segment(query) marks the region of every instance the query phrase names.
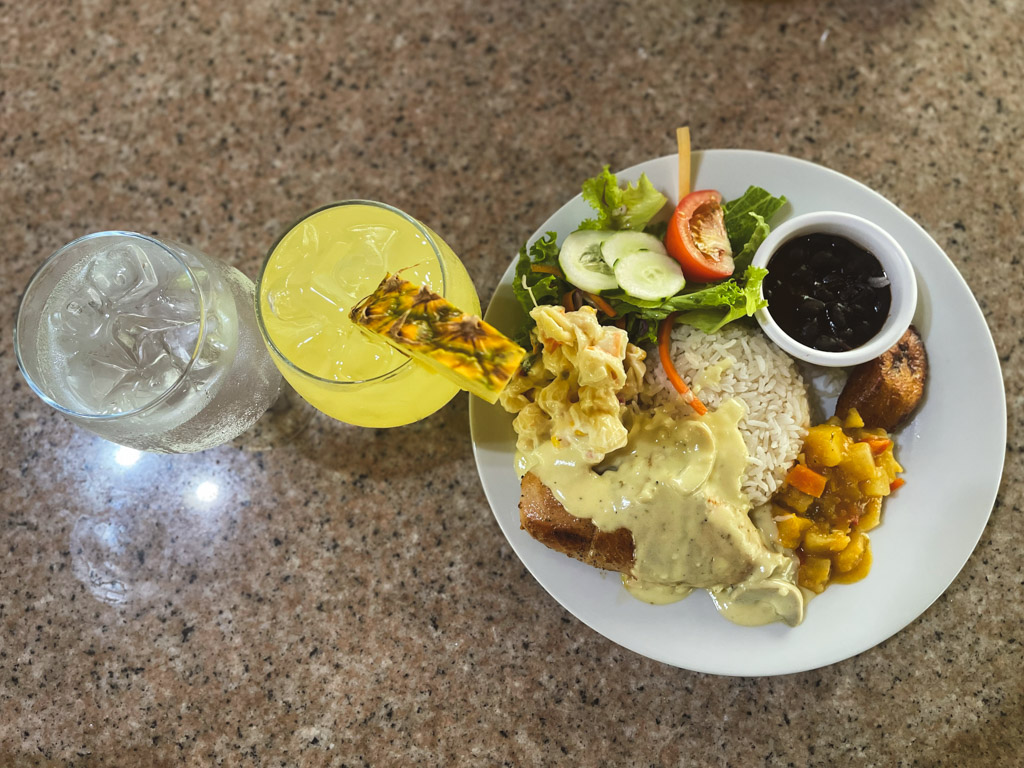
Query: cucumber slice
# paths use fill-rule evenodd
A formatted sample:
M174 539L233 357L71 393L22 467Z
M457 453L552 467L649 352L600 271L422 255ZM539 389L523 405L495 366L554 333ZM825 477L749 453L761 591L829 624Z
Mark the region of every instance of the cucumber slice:
M559 252L559 263L568 281L581 290L592 293L615 289L619 286L612 269L602 257L602 244L614 233L601 230L579 230L566 237Z
M685 285L685 279L680 264L666 254L650 251L641 251L617 260L614 269L614 275L622 289L628 294L638 299L652 301L665 299L678 293Z
M602 254L606 262L613 268L620 259L635 253L649 251L664 254L668 254L662 241L653 235L641 232L631 231L619 231L613 233L605 242L602 247Z

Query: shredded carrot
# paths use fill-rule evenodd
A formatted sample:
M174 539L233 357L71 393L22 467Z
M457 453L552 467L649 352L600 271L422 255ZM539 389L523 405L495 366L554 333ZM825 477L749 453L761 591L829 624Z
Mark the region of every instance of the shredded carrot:
M610 304L598 295L586 292L582 294L598 308L601 311L610 318L615 318L617 314Z
M552 265L536 264L531 265L531 271L535 273L542 273L555 275L564 279L564 275L558 267Z
M901 478L896 478L890 485L890 492L894 491L906 484L905 480Z
M868 444L873 455L879 455L892 445L892 441L885 438L867 438L862 441Z
M677 131L678 165L679 200L689 194L691 182L691 158L690 154L691 150L690 133L688 127L679 127Z
M661 322L658 334L658 344L659 356L664 370L670 382L683 398L694 410L699 415L703 415L708 412L706 407L691 391L676 369L671 354L671 331L677 314L672 313Z
M819 499L825 489L826 481L826 477L801 464L795 464L786 477L786 482L791 486L802 492Z

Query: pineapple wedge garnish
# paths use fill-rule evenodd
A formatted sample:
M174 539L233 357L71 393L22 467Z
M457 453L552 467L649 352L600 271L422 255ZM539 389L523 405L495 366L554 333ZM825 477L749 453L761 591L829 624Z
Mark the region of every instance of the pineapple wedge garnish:
M514 374L526 353L524 349L478 317L467 314L427 287L404 280L396 274L388 274L374 292L357 303L348 316L361 329L383 339L393 346L450 379L460 387L491 403L495 403L500 393Z

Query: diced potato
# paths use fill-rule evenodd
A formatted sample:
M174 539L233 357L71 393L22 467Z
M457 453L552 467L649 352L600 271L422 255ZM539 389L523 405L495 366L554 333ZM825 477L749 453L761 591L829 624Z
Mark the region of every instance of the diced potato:
M801 514L805 513L814 501L813 497L787 485L775 498L776 502L796 512Z
M833 561L837 571L841 573L846 573L852 571L861 561L867 548L868 537L862 533L856 531L850 538L849 543L843 550L836 555Z
M880 520L882 505L882 499L879 497L869 499L865 506L865 510L861 515L857 527L858 530L864 532L869 531L875 528L880 524Z
M862 428L866 425L856 408L850 408L846 416L843 426L848 429L855 428Z
M897 474L903 471L902 468L894 458L891 447L877 456L876 459L878 466L881 467L886 474L890 482L896 478Z
M843 470L852 481L862 481L871 479L875 477L876 467L870 447L867 443L854 443L849 448L840 465Z
M839 583L853 583L866 577L870 571L872 562L872 555L870 542L866 542L863 555L858 563L850 570L844 573L837 573L833 570L832 580Z
M863 495L871 497L883 497L889 495L890 491L890 482L883 471L879 470L875 477L868 480L864 480L859 485L860 490Z
M835 530L822 531L820 527L816 526L805 533L803 544L804 551L813 554L828 554L841 551L850 543L850 537L841 531Z
M780 546L790 549L795 549L800 546L804 533L811 528L813 524L811 520L792 514L784 514L776 518ZM780 508L774 507L772 512Z
M804 450L807 464L812 467L824 468L837 466L842 459L844 449L849 442L840 427L831 425L821 425L810 428L805 439Z
M828 581L832 564L830 559L822 557L807 557L798 570L798 584L817 593L824 591Z

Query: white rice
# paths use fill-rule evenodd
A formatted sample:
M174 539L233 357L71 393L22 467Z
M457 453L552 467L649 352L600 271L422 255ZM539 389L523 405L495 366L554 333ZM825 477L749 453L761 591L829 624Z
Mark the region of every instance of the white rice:
M755 508L771 498L799 453L810 422L810 409L806 386L794 361L771 342L755 327L735 323L714 334L707 334L690 326L678 325L672 331L672 354L677 370L691 388L710 409L731 398L739 398L746 406L747 414L739 423L749 455L743 488ZM680 398L666 377L656 352L648 355L642 400L645 405L654 406ZM720 382L714 374L721 370Z

